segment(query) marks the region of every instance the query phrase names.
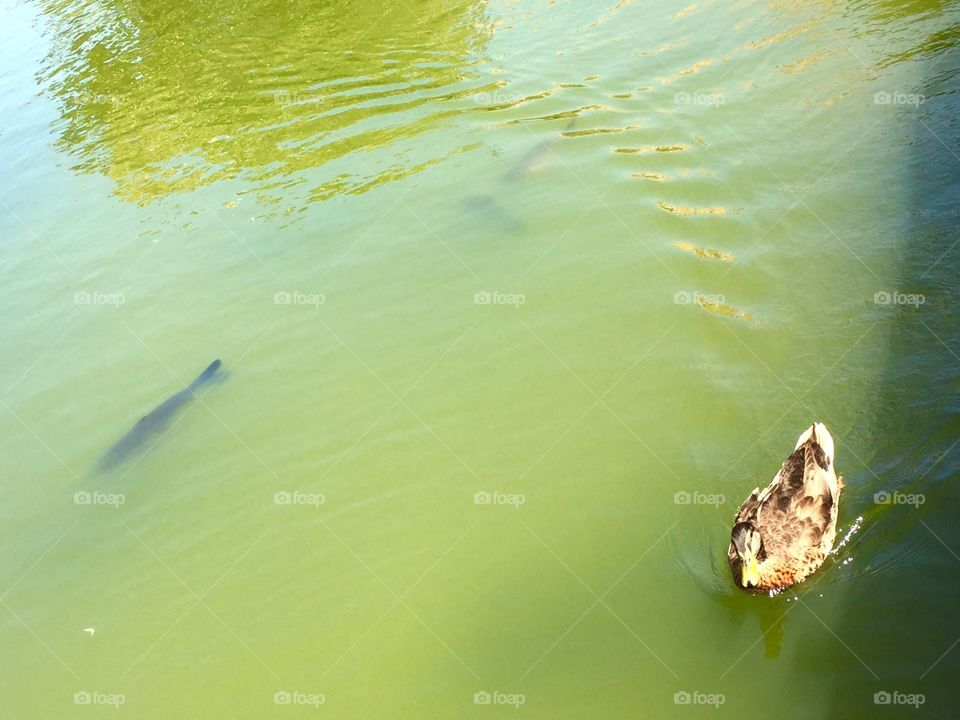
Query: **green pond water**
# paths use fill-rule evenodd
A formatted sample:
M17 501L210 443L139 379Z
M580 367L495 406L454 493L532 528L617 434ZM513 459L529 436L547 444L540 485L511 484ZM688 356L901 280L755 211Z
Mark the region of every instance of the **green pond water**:
M960 6L949 2L550 1L154 2L147 0L5 0L0 7L0 523L0 717L289 718L955 717L960 703L960 488L960 328L956 325L960 263ZM811 580L773 598L735 589L725 559L732 515L752 487L765 485L813 419L831 428L844 481L837 551ZM144 415L192 382L216 358L223 365L158 428L107 468L100 460Z

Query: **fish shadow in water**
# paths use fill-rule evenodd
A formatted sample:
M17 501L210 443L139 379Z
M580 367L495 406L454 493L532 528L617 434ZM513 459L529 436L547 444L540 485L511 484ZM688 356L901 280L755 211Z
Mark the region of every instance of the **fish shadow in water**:
M469 195L460 201L460 209L473 222L480 223L485 229L504 234L521 234L525 228L525 223L513 213L505 208L492 194L479 193ZM508 187L507 192L514 196L520 191L515 185L526 181L556 160L555 146L564 133L571 131L575 121L571 119L562 132L552 135L541 141L523 155L503 177L503 181Z
M463 198L460 202L461 209L469 218L470 222L478 224L488 230L508 234L517 233L523 230L524 224L521 220L505 209L500 204L492 195L482 194L475 194Z
M144 447L150 438L160 434L168 428L173 418L180 409L196 397L196 390L205 385L222 382L229 375L225 372L218 372L222 362L217 358L189 385L163 402L138 421L131 430L109 449L100 459L97 464L97 471L105 472L116 468L125 462L135 453Z

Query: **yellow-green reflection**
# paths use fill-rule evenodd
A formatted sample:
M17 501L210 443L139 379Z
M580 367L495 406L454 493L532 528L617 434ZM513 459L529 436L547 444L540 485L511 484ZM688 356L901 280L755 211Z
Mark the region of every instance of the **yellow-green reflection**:
M280 199L270 191L306 181L309 198L322 199L344 192L360 192L418 171L455 152L457 148L432 148L433 157L394 157L376 164L353 155L349 165L337 163L354 151L389 147L422 133L459 110L452 101L478 91L471 69L489 36L482 3L435 0L384 4L370 0L345 4L311 0L296 2L261 0L240 5L206 2L132 2L101 0L57 0L43 4L53 32L52 49L41 73L41 82L60 104L59 146L77 159L76 169L102 173L113 180L120 198L143 204L172 193L188 191L219 180L236 178L251 181L265 203ZM320 176L305 177L300 171L329 165Z

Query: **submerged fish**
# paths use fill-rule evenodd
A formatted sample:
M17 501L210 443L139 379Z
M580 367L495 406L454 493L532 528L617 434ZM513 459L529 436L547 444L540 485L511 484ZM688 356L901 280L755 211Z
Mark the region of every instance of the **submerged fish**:
M569 137L575 126L576 112L562 131L556 134L550 135L536 144L533 148L527 151L505 176L506 180L510 182L521 181L528 177L541 171L555 159L555 145L562 137ZM561 113L555 116L550 116L551 119L568 116Z
M461 202L461 207L472 216L470 221L483 223L485 228L501 232L512 232L522 230L523 222L502 207L493 196L484 194L476 194L464 198Z
M541 141L531 149L527 151L505 176L506 180L510 182L522 181L526 178L543 170L550 162L554 154L553 147L560 135Z
M216 359L188 386L165 401L139 420L133 428L104 454L97 465L100 470L108 470L122 463L133 453L141 448L150 437L164 430L178 410L195 396L195 391L202 385L212 380L222 361Z

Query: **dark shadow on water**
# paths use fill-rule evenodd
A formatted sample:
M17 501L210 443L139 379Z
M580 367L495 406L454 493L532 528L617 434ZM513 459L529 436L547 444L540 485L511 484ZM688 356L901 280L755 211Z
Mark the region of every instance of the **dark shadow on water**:
M866 128L875 117L885 129L868 138L879 153L891 152L883 143L894 143L908 160L889 189L891 201L899 201L906 210L895 218L898 258L895 274L873 290L892 299L864 303L863 331L875 325L890 338L884 365L873 389L876 413L839 438L838 467L846 477L835 553L812 579L774 598L734 593L726 566L709 569L682 563L699 589L729 613L731 628L752 623L756 641L735 664L735 672L743 672L762 644L764 657L790 671L802 692L810 692L812 707L827 708L831 718L892 717L955 717L960 703L960 613L960 524L956 519L960 501L960 324L956 321L960 292L960 24L945 15L950 8L941 3L884 4L874 8L877 37L898 33L889 24L905 25L919 39L909 53L900 50L876 61L878 74L904 61L923 66L924 76L918 87L904 87L902 67L885 86L876 82L869 92L914 93L925 99L919 106L866 106ZM780 669L757 675L757 684L776 694ZM710 547L712 557L723 557L726 545ZM871 227L855 228L860 238L869 238ZM789 717L806 717L810 708L799 708ZM868 272L851 257L852 272ZM905 703L923 698L919 711ZM773 664L753 664L754 673ZM896 710L878 704L905 705Z
M850 488L846 515L859 512L864 516L863 530L837 556L850 562L833 573L842 579L842 620L831 622L819 649L829 651L829 658L814 656L813 646L805 647L799 659L844 676L844 683L831 683L830 717L842 718L879 716L883 712L916 713L917 717L952 717L960 706L960 690L955 682L960 672L960 630L960 524L956 520L960 499L960 331L955 317L958 305L960 194L960 26L943 16L934 27L927 16L922 32L925 36L906 57L890 55L890 65L908 59L922 63L925 73L921 87L895 89L925 97L920 107L882 108L901 114L897 121L908 139L910 165L902 169L910 188L909 215L903 222L903 248L894 287L876 290L923 296L925 302L882 307L892 328L887 365L877 392L880 409L870 435L857 440L864 453L873 450L868 489ZM940 4L914 4L900 8L884 22L921 22L909 12L945 10ZM924 696L918 713L908 701ZM903 704L897 711L875 704ZM810 599L810 609L824 616Z
M499 201L491 195L485 194L475 194L464 198L460 203L460 209L469 219L469 223L475 223L480 225L490 232L507 235L520 233L524 228L523 221L505 209Z

